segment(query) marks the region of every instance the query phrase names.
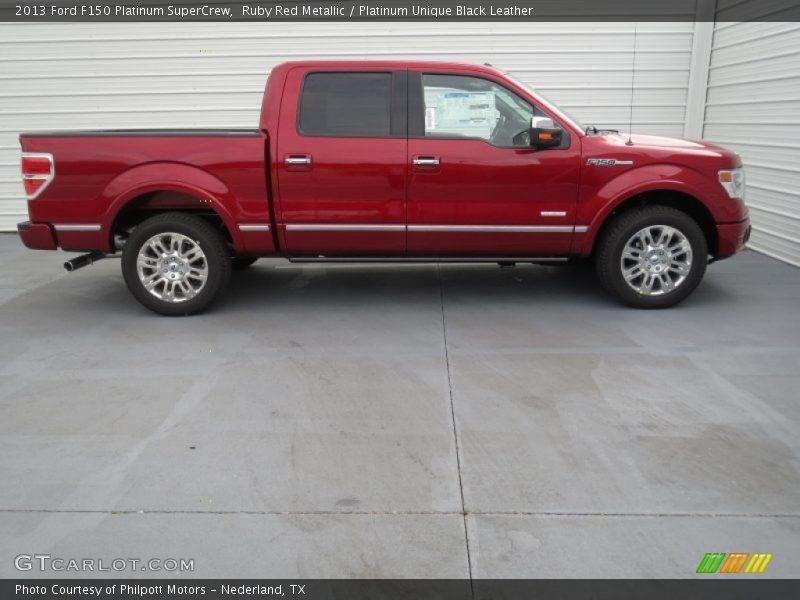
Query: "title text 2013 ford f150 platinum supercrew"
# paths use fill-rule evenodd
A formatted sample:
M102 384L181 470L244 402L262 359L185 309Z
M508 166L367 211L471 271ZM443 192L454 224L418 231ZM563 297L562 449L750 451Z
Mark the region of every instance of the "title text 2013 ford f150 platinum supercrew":
M258 257L281 256L292 260L335 261L339 260L542 262L555 259L592 257L603 287L631 306L649 308L673 306L689 295L699 283L710 259L729 257L743 247L750 232L741 161L736 154L708 143L599 130L584 126L537 93L490 66L419 62L309 61L282 64L272 70L266 86L258 130L79 131L21 135L23 176L31 221L18 225L20 235L27 247L90 252L67 263L69 270L120 251L123 275L130 292L145 306L164 315L186 315L205 309L225 288L232 269L246 267Z

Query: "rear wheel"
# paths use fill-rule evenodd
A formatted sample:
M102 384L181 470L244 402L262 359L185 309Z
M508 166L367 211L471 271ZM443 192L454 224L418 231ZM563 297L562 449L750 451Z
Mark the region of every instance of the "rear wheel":
M225 240L212 226L198 216L182 213L165 213L150 218L135 228L126 243L122 256L122 273L127 286L136 299L150 310L167 316L177 316L194 314L203 310L219 297L230 279L231 262Z
M596 257L596 270L604 288L628 305L639 308L666 308L679 303L691 294L702 279L707 265L708 251L706 239L698 224L687 214L667 206L649 206L624 213L613 222L599 240Z

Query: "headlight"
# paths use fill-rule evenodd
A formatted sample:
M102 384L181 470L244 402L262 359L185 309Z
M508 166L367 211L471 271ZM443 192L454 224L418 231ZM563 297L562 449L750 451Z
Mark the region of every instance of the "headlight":
M718 173L718 180L731 198L744 200L745 190L745 176L743 167L738 169L726 170L720 170Z

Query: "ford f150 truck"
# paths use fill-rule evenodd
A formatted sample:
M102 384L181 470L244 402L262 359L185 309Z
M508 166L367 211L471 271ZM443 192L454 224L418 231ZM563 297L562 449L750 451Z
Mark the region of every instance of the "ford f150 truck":
M630 306L648 308L674 306L697 287L709 261L730 256L744 246L750 232L741 160L735 153L705 142L627 134L585 126L528 87L491 66L399 61L307 61L282 64L270 71L257 130L189 130L88 131L21 134L22 172L31 221L19 224L19 235L29 248L88 252L65 263L68 271L120 252L122 273L129 290L147 308L166 315L187 315L205 309L225 288L232 270L249 266L259 257L284 257L294 261L489 261L503 264L593 258L602 286Z

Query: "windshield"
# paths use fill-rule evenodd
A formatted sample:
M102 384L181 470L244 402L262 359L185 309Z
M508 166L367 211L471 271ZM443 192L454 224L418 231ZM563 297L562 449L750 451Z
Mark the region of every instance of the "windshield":
M561 115L571 122L571 124L582 131L586 131L586 127L581 122L568 112L559 106L539 91L509 75L506 73L506 77L515 83L520 87L537 96L546 102L551 107L557 111Z

